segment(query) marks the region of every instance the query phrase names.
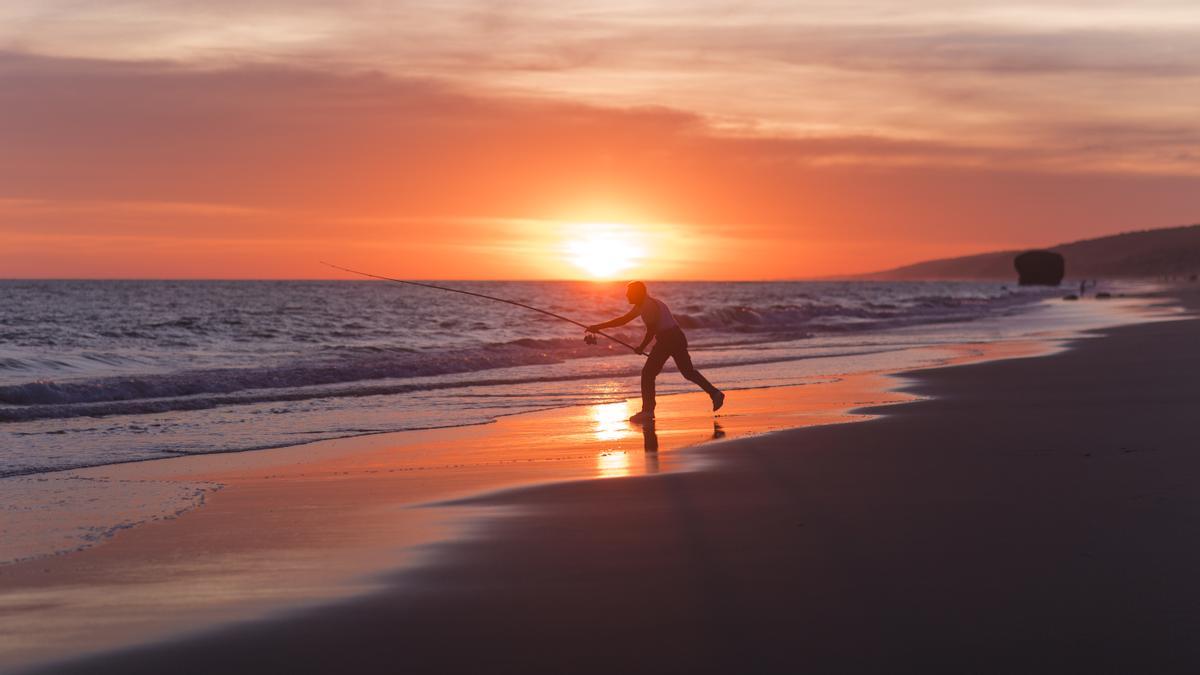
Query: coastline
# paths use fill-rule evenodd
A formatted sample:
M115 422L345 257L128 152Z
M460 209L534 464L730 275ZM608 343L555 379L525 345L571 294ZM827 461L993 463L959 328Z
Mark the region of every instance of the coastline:
M651 434L624 421L631 411L629 402L543 411L502 418L493 424L357 437L263 451L175 458L69 471L70 476L111 480L221 485L202 504L177 518L141 524L83 550L0 566L0 669L43 660L68 643L84 649L143 642L375 592L383 586L378 578L426 561L435 543L456 540L495 520L495 510L463 507L460 500L536 485L671 472L697 467L699 458L680 451L704 442L808 424L832 424L852 419L849 408L908 399L904 395L886 393L887 377L872 373L810 385L738 391L737 412L714 421L702 393L661 397L661 420Z
M545 506L551 506L550 512L563 512L563 503L543 503L539 506L538 502L542 499L539 495L564 491L569 494L576 494L568 502L566 510L574 513L580 522L591 520L598 514L580 513L581 503L576 497L580 494L587 493L600 487L592 485L598 481L587 481L580 482L576 479L584 479L607 475L627 475L631 473L649 472L649 468L645 463L645 454L642 459L643 465L639 468L635 466L638 453L629 451L631 448L644 453L646 438L630 438L627 434L620 438L601 438L604 432L603 425L621 417L613 414L605 419L595 419L585 420L578 417L580 410L570 412L552 411L516 416L485 427L475 428L463 428L448 432L440 430L436 432L429 432L429 436L446 435L442 442L470 446L469 436L473 433L489 434L495 432L497 425L509 424L518 427L525 425L524 430L511 434L512 438L523 444L521 452L527 452L530 439L545 443L547 448L555 448L560 454L565 441L561 438L556 438L553 433L548 433L543 419L538 415L563 417L573 414L577 416L559 428L579 427L583 422L585 427L590 425L595 428L589 428L593 441L602 444L625 444L625 450L612 450L608 456L618 458L610 461L607 466L597 461L595 457L604 457L603 452L599 455L590 454L586 451L581 453L579 457L564 457L558 456L541 464L554 464L553 470L547 472L545 481L532 481L546 483L538 487L520 487L520 489L497 492L498 489L503 489L505 485L496 483L493 475L498 471L506 471L503 459L490 462L485 469L481 466L481 471L476 474L475 479L460 476L455 490L446 491L443 485L439 498L432 500L441 502L454 501L456 510L461 512L463 505L476 509L489 510L503 509L508 513L519 513L519 516L504 519L498 523L491 519L485 520L490 533L482 538L478 536L453 538L449 536L451 529L463 525L456 526L437 521L443 514L428 515L438 511L436 507L416 510L397 508L394 499L383 498L371 504L365 511L374 511L375 518L371 518L359 535L367 538L376 537L393 537L395 541L402 541L412 554L414 545L438 541L444 542L432 548L414 549L420 553L437 553L438 565L419 565L401 575L409 592L405 599L410 598L413 583L424 590L426 586L413 580L427 577L448 574L453 575L456 569L461 570L463 566L472 567L463 562L463 547L484 546L490 544L494 547L504 548L499 539L509 540L509 535L515 531L519 533L527 524L528 519L544 519L550 515L543 513ZM305 499L310 498L313 492L310 488L315 485L346 482L336 476L356 472L363 473L376 472L388 462L394 461L394 457L384 458L385 449L389 440L384 437L361 437L352 440L325 442L306 447L310 457L299 459L293 456L286 461L302 468L280 470L279 458L272 459L271 455L274 451L245 454L242 465L235 469L226 468L223 472L211 470L211 465L219 461L227 461L230 456L221 456L218 460L210 457L198 458L187 458L144 463L133 467L138 471L148 471L153 475L156 471L160 477L169 473L179 474L178 470L173 469L164 473L161 468L166 464L172 462L179 464L192 463L197 465L187 474L194 478L201 477L206 480L229 481L238 482L237 476L248 477L248 472L261 471L266 467L272 467L273 474L260 476L254 480L246 481L236 490L224 490L213 495L211 503L202 508L188 514L176 521L155 524L137 528L130 532L125 532L104 545L78 554L73 554L52 559L52 562L69 567L74 563L76 572L83 569L93 571L103 568L103 564L94 564L91 559L115 555L117 559L112 563L115 568L121 562L120 549L124 548L131 555L145 554L145 548L139 550L136 540L141 539L143 546L155 539L154 527L172 528L174 532L179 532L181 528L203 532L204 528L195 526L195 521L205 518L211 521L236 521L245 520L244 513L253 512L256 503L248 496L257 491L256 497L262 499L264 493L270 493L274 488L269 486L283 483L304 488L292 495L275 494L267 499L280 500L274 503L282 503L290 497L303 494ZM741 434L757 433L775 428L800 426L796 422L804 422L822 424L844 421L850 417L849 409L896 402L912 398L911 394L897 393L879 394L889 388L894 389L894 383L888 384L877 381L866 382L861 379L844 385L841 398L833 397L839 403L835 406L831 398L823 398L816 406L812 400L806 408L803 400L805 396L815 395L819 397L828 396L836 390L837 386L822 385L818 387L800 387L759 390L745 390L739 393L739 399L751 405L756 397L762 397L762 408L754 412L749 405L745 410L745 416L754 420L744 429L738 429L736 416L721 429L703 428L697 419L690 418L683 414L673 418L678 420L685 419L689 420L677 428L665 428L660 422L658 443L661 447L657 456L662 470L670 469L672 463L682 460L684 456L674 451L678 448L692 445L717 431L723 434L728 438ZM696 472L668 473L651 480L650 484L656 484L661 481L671 484L681 480L680 476L694 477L699 476L727 475L732 468L729 464L731 460L730 452L736 453L747 446L756 443L774 445L785 441L778 440L789 434L798 433L789 431L745 440L730 440L721 444L719 452L712 448L706 450L703 446L683 454L696 457L701 461L719 458L718 469ZM358 598L335 604L330 611L344 612L357 605L377 603L379 599L399 592L395 586L395 581L374 579L359 588L360 594ZM281 630L280 626L291 624L304 625L313 621L319 622L324 610L304 610L293 607L293 611L288 615L277 616L246 625L254 632L261 630L268 632ZM82 662L84 668L97 667L118 667L111 664L111 660L121 663L120 669L140 667L140 659L132 662L122 660L121 655L109 657L111 666L104 666L105 656L93 661L86 660ZM678 411L695 407L697 395L681 395L666 398L667 405L679 406ZM637 478L627 478L620 481L599 481L600 483L615 482L627 488L611 488L623 495L629 490L638 491L647 482ZM513 480L512 485L527 486L530 482L526 468L519 465L532 463L529 459L518 460L513 456L509 456L513 459L511 468L523 474L519 480ZM340 498L343 502L352 496L352 501L362 502L364 494L347 495L345 490L326 490L336 503ZM427 588L436 589L433 594L448 592L455 588L460 588L461 584L448 582L443 578ZM259 538L266 537L265 533L272 531L261 523L242 523L247 529L247 537L256 532ZM229 637L220 637L224 631L219 630L208 637L203 637L190 640L186 639L178 645L181 649L194 642L213 639L224 640ZM126 654L146 654L174 649L174 647L151 647L142 649L136 648ZM13 578L11 567L7 569L0 568L0 582L11 588ZM381 568L381 559L373 559L356 561L363 564L362 571ZM361 447L352 453L346 453L346 444L369 445L376 443L374 455L368 447L365 453ZM401 560L396 550L390 551L389 565L382 566L395 568ZM405 511L424 520L419 524L414 522L400 523L395 521L405 520ZM334 502L324 504L319 508L312 504L309 511L327 513ZM790 411L776 420L765 419L764 415L773 412L778 415L781 408ZM338 544L344 545L348 542L353 541L354 537L342 532L336 536L343 538ZM246 651L236 652L241 656L235 657L233 652L228 653L228 658L254 658ZM898 413L890 407L886 412L887 417L879 419L889 419L897 415L903 417L906 413ZM332 537L336 527L323 529L319 526L314 529L321 531L327 536ZM294 671L297 667L301 670L308 666L303 663L288 663L288 669ZM241 492L245 500L240 503L235 503L230 495ZM308 588L306 592L313 598L319 599L323 597L320 592ZM911 376L923 382L929 371L921 371ZM276 455L295 455L297 448L281 450ZM494 461L497 449L494 443L486 446ZM433 670L440 667L435 659L423 663ZM921 390L920 394L941 397L943 393L936 391L925 391ZM1016 354L997 354L993 353L990 358L1013 358ZM798 419L796 411L801 413L808 412L812 417L806 420ZM487 486L480 482L480 473L488 473ZM575 447L582 439L576 438L568 443L568 447ZM414 438L413 434L421 434L426 432L405 432L404 436L410 439ZM840 425L836 427L813 427L829 430L843 428L847 425ZM597 532L605 533L605 538L612 533L601 526ZM360 503L355 506L357 515L364 513ZM468 556L475 560L474 564L482 564L473 552ZM329 547L331 540L319 541L320 546ZM347 590L343 587L331 595L335 598L339 592L343 594ZM177 536L171 535L159 539L178 540ZM268 671L272 669L259 664L255 667ZM297 530L295 522L289 524L289 530ZM621 511L637 511L623 505ZM643 551L646 544L642 544L642 548L635 547L630 550ZM344 463L348 456L354 458L349 465ZM483 495L471 497L467 495L477 495L482 489L487 493ZM1001 361L989 360L988 363L1007 363L1010 361ZM397 532L407 527L412 528L411 532ZM619 544L621 537L617 537L610 543ZM868 377L878 380L883 376L873 375ZM209 532L215 536L220 530L215 529ZM697 417L694 410L690 413L695 417L704 418L703 414ZM386 468L394 470L401 469L393 465ZM417 596L425 596L427 591L423 590ZM210 465L208 469L202 468L206 462ZM279 481L282 476L292 480ZM467 521L466 527L472 527L471 521ZM293 510L287 517L296 516ZM261 545L262 541L253 541L257 545ZM590 526L581 529L592 531ZM130 672L121 670L115 670L111 672ZM340 511L341 515L346 515L347 511ZM212 522L215 528L220 522ZM870 412L885 412L877 409ZM711 416L706 419L711 425ZM670 412L670 408L665 408L664 412ZM1024 347L1034 349L1030 344ZM325 662L325 666L332 667L329 663ZM279 664L278 668L283 669L283 664ZM919 405L924 405L927 401L922 401ZM559 418L559 423L567 421ZM379 483L380 488L387 483ZM388 488L396 488L394 483ZM503 533L503 538L495 533ZM225 515L224 519L220 518L221 513ZM152 657L147 663L154 662ZM1045 349L1044 345L1036 349ZM799 397L790 399L786 396ZM332 447L341 445L340 449ZM321 662L319 658L313 663ZM906 409L912 406L901 406ZM692 526L683 523L687 528ZM343 521L337 525L345 525ZM546 531L556 531L552 528ZM504 455L503 448L500 455ZM235 464L242 463L235 460ZM379 491L386 493L386 489ZM366 441L362 439L375 439ZM561 482L565 480L574 482ZM229 589L222 591L228 593ZM978 366L967 366L973 368ZM457 519L462 522L461 517Z

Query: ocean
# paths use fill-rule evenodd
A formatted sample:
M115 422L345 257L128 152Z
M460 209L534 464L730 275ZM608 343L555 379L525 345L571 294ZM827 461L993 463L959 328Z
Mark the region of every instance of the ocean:
M0 477L28 476L45 472L189 454L245 451L347 436L480 423L526 411L636 397L641 358L615 343L584 344L580 328L518 307L445 292L376 281L2 281L0 311ZM938 345L1026 337L1061 327L1089 327L1111 321L1091 303L1064 303L1057 289L1025 289L998 283L954 282L664 282L651 284L651 293L667 302L687 333L696 365L718 386L728 390L807 383L849 372L915 367L945 358ZM592 324L627 311L621 284L582 282L449 282L441 284L519 301ZM659 395L692 389L670 366L659 379ZM642 326L639 322L611 332L631 343L639 340Z

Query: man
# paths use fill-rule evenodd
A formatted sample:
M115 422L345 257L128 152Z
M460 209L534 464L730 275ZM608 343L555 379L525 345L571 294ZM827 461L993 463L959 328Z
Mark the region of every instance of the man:
M726 395L715 387L694 368L689 353L686 337L665 303L648 295L646 285L638 280L628 284L626 290L627 301L634 307L627 313L616 319L586 327L588 332L597 332L607 328L622 326L641 315L646 327L645 337L635 351L640 355L653 338L655 343L643 368L641 375L642 410L630 418L630 422L645 423L654 420L655 400L655 380L669 356L673 358L678 369L684 377L700 386L712 398L712 408L714 412L721 409Z

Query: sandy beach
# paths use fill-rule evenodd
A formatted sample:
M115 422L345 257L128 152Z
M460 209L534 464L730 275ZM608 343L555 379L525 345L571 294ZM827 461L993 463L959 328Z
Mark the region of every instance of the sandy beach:
M701 467L702 459L679 451L699 443L784 428L848 421L850 408L910 399L908 395L884 391L892 383L882 375L863 375L799 386L739 392L737 411L715 421L698 395L664 397L662 423L643 428L626 423L630 402L554 410L505 418L494 424L352 438L265 451L180 458L71 471L48 480L69 483L82 480L220 485L202 505L178 518L142 524L84 550L0 567L0 665L42 660L62 654L63 644L81 652L160 638L216 624L376 590L382 585L372 576L420 562L430 552L428 544L495 528L498 508L464 505L463 498L533 484L642 475ZM1001 349L1023 351L1041 348L1037 343L1013 343ZM978 358L983 349L962 347L958 359Z
M137 527L89 550L0 568L8 667L54 673L269 672L1191 672L1200 660L1189 638L1197 618L1191 571L1199 561L1200 510L1190 485L1196 436L1190 422L1200 361L1193 354L1200 323L1188 320L1117 327L1058 351L1052 343L1009 343L963 349L957 360L990 360L905 374L901 391L883 375L857 376L834 383L738 392L738 406L712 424L695 394L666 397L652 435L624 424L625 403L519 415L491 425L350 439L254 453L157 461L87 470L128 479L211 481L226 486L180 518ZM882 415L852 425L849 410Z

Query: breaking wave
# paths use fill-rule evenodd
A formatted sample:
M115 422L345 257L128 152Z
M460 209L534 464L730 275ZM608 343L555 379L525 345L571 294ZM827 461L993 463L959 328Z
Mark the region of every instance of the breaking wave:
M8 372L8 384L0 385L0 423L60 417L153 413L256 402L379 395L474 384L538 381L547 375L528 371L518 376L435 381L436 377L551 364L621 352L625 349L611 342L589 347L578 339L521 337L500 342L437 348L438 335L396 336L394 344L380 338L378 321L323 322L307 333L318 344L280 356L252 352L246 363L231 367L185 367L187 359L161 366L164 359L111 351L89 350L55 358L0 353L0 372ZM696 348L738 345L750 348L757 342L803 339L812 335L861 331L923 323L967 320L1038 300L1038 295L1006 291L937 294L901 292L891 287L865 294L861 288L845 285L855 290L823 299L793 293L794 302L777 302L760 307L732 303L709 306L683 302L674 313ZM234 343L247 334L246 315L235 324L226 314L219 320L191 316L142 322L138 326L152 332L107 330L97 333L107 346L135 341L159 341L159 351L171 354L181 350L181 331L196 336L235 326ZM443 318L432 325L451 342L475 331L498 333L494 326L504 315L493 315L479 328L463 327L463 318ZM279 336L293 311L285 306L284 318L257 312L249 334ZM28 371L63 375L19 382L20 373ZM641 332L630 327L615 334L626 341L637 341ZM371 334L371 344L362 344L362 334Z

